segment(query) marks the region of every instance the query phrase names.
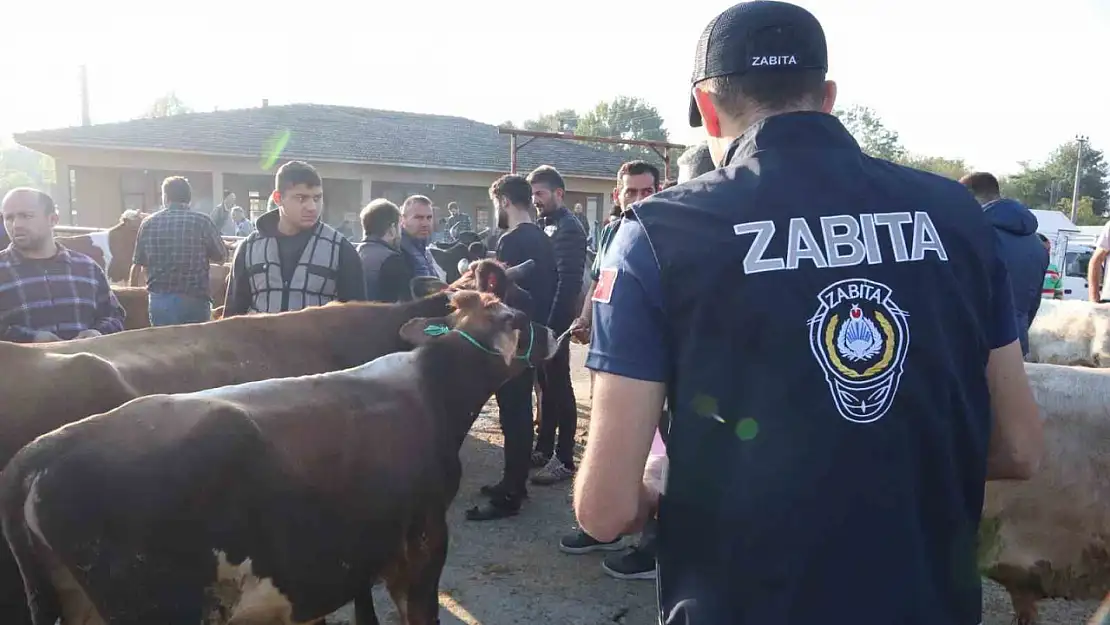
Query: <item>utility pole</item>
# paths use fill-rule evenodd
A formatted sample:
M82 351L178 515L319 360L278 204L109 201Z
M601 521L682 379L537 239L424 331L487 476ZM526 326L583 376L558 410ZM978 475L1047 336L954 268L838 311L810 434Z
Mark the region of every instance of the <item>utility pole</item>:
M1076 219L1079 196L1080 176L1084 146L1089 139L1088 136L1076 135L1077 149L1077 162L1074 183L1071 210L1071 221L1074 223Z
M80 81L80 92L81 114L81 125L86 126L90 125L89 104L89 93L87 75L87 66L83 64L79 67Z

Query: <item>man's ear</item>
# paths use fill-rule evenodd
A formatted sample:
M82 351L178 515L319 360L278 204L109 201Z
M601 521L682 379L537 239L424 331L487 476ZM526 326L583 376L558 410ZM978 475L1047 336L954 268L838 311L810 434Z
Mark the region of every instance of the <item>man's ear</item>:
M433 338L449 332L450 328L447 318L428 318L416 317L403 324L399 331L399 336L406 342L418 347Z
M418 299L441 292L447 289L448 285L435 277L425 276L419 276L413 278L410 282L410 291L413 299Z
M702 118L704 127L707 134L712 137L721 137L721 127L719 114L711 95L707 92L695 86L693 89L693 94Z
M281 194L279 191L275 190L272 194L272 198L275 204L276 204L280 205L281 201Z

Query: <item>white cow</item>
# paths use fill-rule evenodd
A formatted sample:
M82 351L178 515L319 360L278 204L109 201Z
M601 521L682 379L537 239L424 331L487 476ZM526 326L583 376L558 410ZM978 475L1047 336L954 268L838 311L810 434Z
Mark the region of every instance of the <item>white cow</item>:
M1094 367L1110 367L1110 305L1096 304L1081 300L1044 300L1029 330L1029 362Z
M1045 425L1045 454L1038 472L1029 481L996 481L987 483L980 534L980 568L1010 592L1018 625L1032 625L1036 618L1036 600L1050 598L1077 600L1101 599L1110 587L1110 371L1081 367L1070 367L1029 363L1025 367Z

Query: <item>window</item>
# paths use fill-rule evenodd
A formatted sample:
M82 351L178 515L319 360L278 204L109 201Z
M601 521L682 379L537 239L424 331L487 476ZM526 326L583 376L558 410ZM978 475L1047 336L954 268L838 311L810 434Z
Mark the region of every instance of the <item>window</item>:
M1092 254L1090 251L1070 251L1066 253L1065 262L1065 275L1069 277L1075 277L1086 278L1088 274L1088 267Z

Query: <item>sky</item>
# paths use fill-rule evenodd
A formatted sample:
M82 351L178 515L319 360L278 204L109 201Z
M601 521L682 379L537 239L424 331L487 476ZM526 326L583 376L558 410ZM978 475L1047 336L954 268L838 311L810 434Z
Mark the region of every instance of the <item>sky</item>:
M197 111L302 102L455 115L490 123L522 120L561 108L585 109L618 95L639 96L658 108L674 142L691 143L701 135L685 121L695 40L709 19L729 5L727 1L682 0L683 14L666 14L642 4L613 0L561 0L557 3L498 0L398 2L195 0L181 4L128 0L57 0L49 4L18 0L6 7L5 53L0 59L3 93L0 97L0 134L80 124L78 64L88 65L91 117L94 124L137 117L159 96L171 90ZM821 20L829 43L830 78L837 81L841 105L860 104L873 108L913 153L964 158L975 167L1005 174L1020 170L1019 161L1041 161L1056 146L1083 133L1098 150L1110 147L1110 83L1105 76L1110 25L1110 0L1054 0L1051 4L997 0L797 0Z

